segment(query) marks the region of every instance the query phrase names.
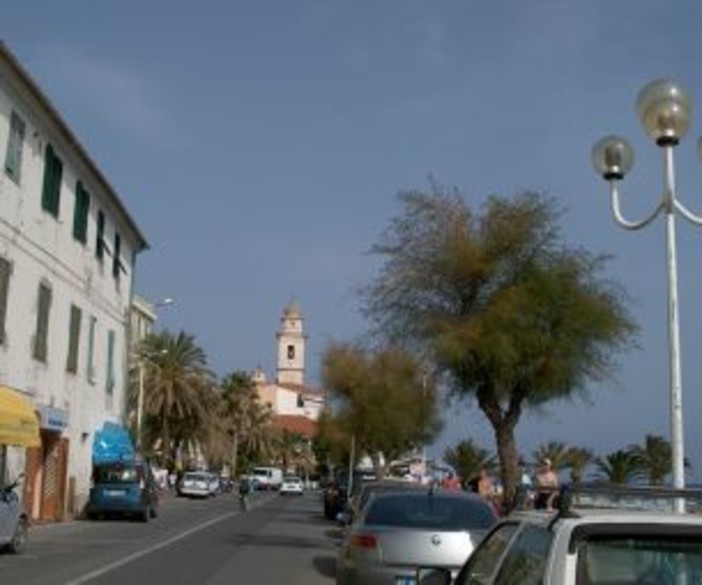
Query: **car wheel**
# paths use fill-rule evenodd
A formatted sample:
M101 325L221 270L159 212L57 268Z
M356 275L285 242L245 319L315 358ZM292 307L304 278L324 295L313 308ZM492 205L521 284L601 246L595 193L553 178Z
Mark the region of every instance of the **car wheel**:
M28 521L24 518L20 518L14 531L12 539L8 545L8 550L13 553L18 554L24 551L26 547L28 539Z

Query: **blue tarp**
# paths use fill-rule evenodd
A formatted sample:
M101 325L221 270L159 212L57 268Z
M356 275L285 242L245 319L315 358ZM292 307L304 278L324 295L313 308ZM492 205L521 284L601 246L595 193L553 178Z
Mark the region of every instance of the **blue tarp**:
M98 464L116 461L135 459L135 450L128 432L123 426L112 422L105 422L102 428L95 433L93 444L93 464Z

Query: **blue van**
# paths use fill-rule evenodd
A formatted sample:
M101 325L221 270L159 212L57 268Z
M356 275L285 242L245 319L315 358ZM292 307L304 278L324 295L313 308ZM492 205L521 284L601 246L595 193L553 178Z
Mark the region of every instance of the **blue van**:
M153 472L148 464L139 460L130 460L99 463L94 465L89 500L86 507L86 514L89 519L95 519L108 516L127 516L137 518L144 522L148 522L150 518L157 518L159 494Z

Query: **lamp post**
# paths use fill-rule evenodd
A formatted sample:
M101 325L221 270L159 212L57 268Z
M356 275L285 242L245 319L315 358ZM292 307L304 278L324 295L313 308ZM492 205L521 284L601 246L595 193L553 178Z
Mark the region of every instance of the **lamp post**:
M662 199L649 215L638 221L628 221L621 212L618 184L632 168L634 158L633 149L625 139L615 135L607 136L596 143L592 150L592 162L597 172L609 183L611 206L615 221L627 230L638 230L646 226L660 215L664 216L666 224L666 249L667 265L670 404L670 424L673 482L675 488L684 488L684 449L678 293L676 235L676 211L693 224L702 225L702 218L694 214L677 199L673 150L690 127L692 103L686 91L675 81L668 79L659 79L649 83L642 88L637 99L637 109L646 133L663 150L664 174L664 185ZM679 498L676 502L676 511L683 511L684 503ZM698 151L702 152L702 141L698 146Z

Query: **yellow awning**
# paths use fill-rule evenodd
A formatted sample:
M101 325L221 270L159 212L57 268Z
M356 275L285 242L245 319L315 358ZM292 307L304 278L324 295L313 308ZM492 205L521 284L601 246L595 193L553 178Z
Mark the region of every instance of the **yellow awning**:
M36 447L40 445L39 426L38 418L33 406L30 401L17 391L7 387L0 386L0 444Z

